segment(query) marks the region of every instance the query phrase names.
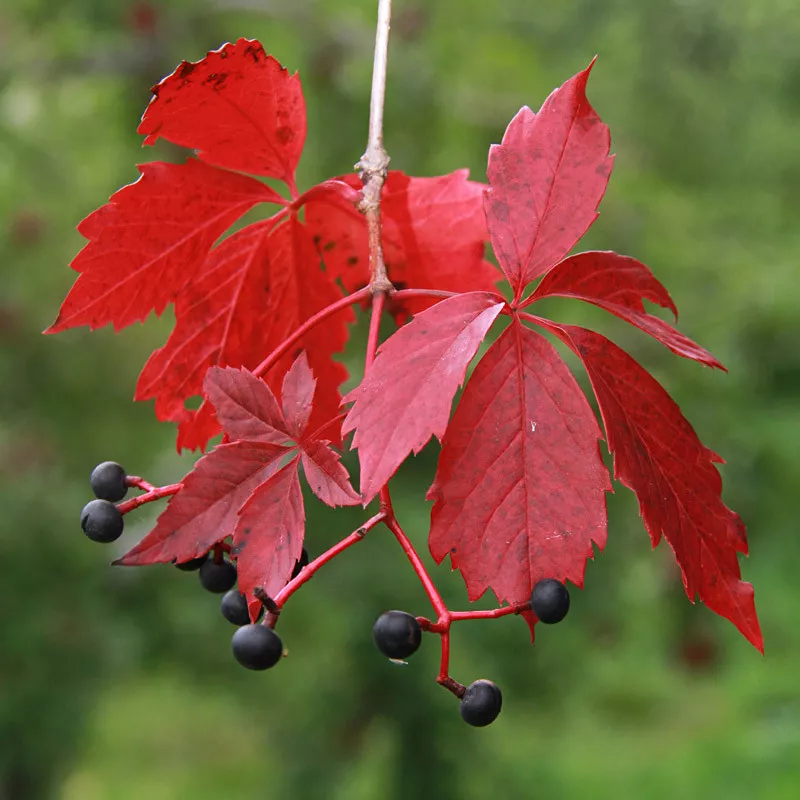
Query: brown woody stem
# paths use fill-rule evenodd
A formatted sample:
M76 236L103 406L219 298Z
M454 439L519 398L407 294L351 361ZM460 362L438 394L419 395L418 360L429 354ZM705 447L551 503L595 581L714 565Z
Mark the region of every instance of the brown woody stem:
M363 183L362 198L358 209L364 214L367 223L370 258L370 287L373 292L390 292L393 288L387 274L382 246L380 201L381 193L388 172L389 158L383 144L383 114L384 110L389 37L391 13L391 0L379 0L378 17L375 43L368 140L367 148L356 167Z

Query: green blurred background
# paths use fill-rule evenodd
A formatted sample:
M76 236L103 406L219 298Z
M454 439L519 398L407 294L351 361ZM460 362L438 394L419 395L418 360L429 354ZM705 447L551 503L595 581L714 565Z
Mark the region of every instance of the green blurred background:
M175 454L172 427L155 423L150 405L130 402L139 369L170 328L170 317L114 335L109 329L42 338L74 276L66 265L82 245L75 223L136 176L135 163L149 159L135 130L153 84L183 59L195 60L227 40L251 36L303 78L310 130L300 176L301 187L349 169L365 147L375 4L366 0L6 0L0 11L0 560L0 799L334 798L693 798L796 800L800 795L800 709L796 505L800 446L800 225L800 4L795 0L568 0L395 0L385 135L394 167L422 176L467 166L483 180L487 150L522 103L537 108L549 92L600 54L588 88L591 101L611 128L616 164L601 216L581 248L609 248L642 259L668 287L681 310L681 329L713 351L731 370L726 376L683 361L598 311L552 301L548 310L562 319L599 325L651 369L677 399L707 445L724 455L725 499L749 524L751 553L743 572L754 583L767 648L762 659L726 621L687 601L667 547L652 553L632 496L622 488L611 499L608 549L589 569L566 624L540 631L534 648L520 619L463 624L454 631L453 676L465 682L489 676L504 690L504 712L492 727L478 731L462 724L454 698L435 684L438 644L428 639L407 668L397 668L380 658L371 641L371 622L387 607L429 614L428 603L394 542L379 531L324 570L287 608L279 628L292 656L269 674L248 673L232 662L229 627L195 577L167 567L112 570L109 549L86 541L77 523L93 465L111 458L158 484L178 480L192 462ZM428 506L422 499L435 469L436 450L430 447L393 482L399 517L424 553ZM314 555L359 524L358 511L331 512L309 502L309 547ZM464 585L445 567L433 568L449 602L464 606ZM141 510L114 551L128 547L149 528L154 515Z

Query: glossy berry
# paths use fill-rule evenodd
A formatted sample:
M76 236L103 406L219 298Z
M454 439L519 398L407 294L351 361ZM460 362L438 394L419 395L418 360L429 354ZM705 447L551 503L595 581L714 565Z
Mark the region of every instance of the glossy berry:
M569 592L564 584L554 579L545 579L536 583L532 592L531 605L533 611L540 621L546 624L556 624L565 618L570 606L570 597Z
M175 564L176 568L182 571L190 572L199 570L208 559L208 554L180 563Z
M233 624L239 626L250 624L250 619L247 601L244 595L236 589L232 589L223 595L221 602L221 612L224 618Z
M108 460L96 466L91 474L90 481L91 488L96 497L102 499L113 502L121 501L127 493L126 476L125 470L118 464Z
M235 566L229 562L224 560L217 564L213 559L207 559L201 566L199 572L199 580L204 589L210 592L220 594L224 593L231 589L236 583L237 577L237 572Z
M393 610L382 614L375 623L373 629L373 637L376 645L381 652L389 658L398 660L406 658L411 655L419 648L421 641L421 630L416 618L405 612Z
M248 624L239 628L234 634L232 640L232 649L234 657L244 667L254 670L264 670L273 667L281 658L283 651L283 645L277 634L269 628L260 624Z
M460 702L460 713L465 722L474 727L483 727L492 723L500 713L502 706L502 695L498 686L489 680L482 679L469 684Z
M300 559L296 562L290 579L294 579L300 572L304 567L308 565L309 561L309 556L307 551L305 547L302 550Z
M80 518L81 526L87 537L96 542L107 543L115 541L123 533L124 523L122 515L114 504L104 499L95 499L86 504L82 510Z

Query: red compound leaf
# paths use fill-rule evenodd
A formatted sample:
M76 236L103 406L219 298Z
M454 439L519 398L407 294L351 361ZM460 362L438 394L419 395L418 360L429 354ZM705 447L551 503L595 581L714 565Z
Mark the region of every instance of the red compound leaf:
M282 395L283 412L267 383L245 370L212 368L205 383L207 397L213 403L224 430L230 438L284 444L291 439L301 451L303 468L310 486L322 501L332 506L357 504L361 499L350 485L348 475L337 454L329 448L328 440L315 438L306 432L306 422L313 413L315 379L310 369L305 352L301 353L286 374Z
M552 345L515 319L476 366L444 437L437 474L427 498L436 501L431 514L430 551L438 563L449 554L453 566L462 572L470 600L475 600L491 587L499 601L522 602L529 598L534 584L542 578L568 579L582 587L586 560L593 556L593 542L602 550L607 537L605 492L610 491L610 482L598 450L600 431L588 401Z
M117 331L135 322L144 320L153 310L159 315L189 281L218 237L244 213L260 202L284 202L273 190L251 178L218 170L192 159L181 165L154 162L140 167L141 179L115 193L108 203L83 221L78 230L90 240L71 265L80 275L64 301L56 321L45 333L55 333L85 324L93 329L112 323Z
M346 396L345 402L355 402L343 425L343 434L355 430L352 447L358 448L361 467L361 489L365 506L370 501L412 451L417 454L434 435L441 439L447 426L453 398L465 377L467 366L476 353L485 335L505 304L500 296L480 291L448 298L418 315L381 345L376 359L361 384Z
M296 457L260 485L241 507L233 538L232 555L236 556L239 590L251 597L258 587L270 597L274 597L289 580L296 561L300 558L304 540L305 516L302 493L298 477L298 461Z
M489 232L495 254L518 299L526 285L545 272L566 255L597 217L596 209L605 191L612 167L609 132L587 100L584 91L593 62L587 69L577 74L549 96L537 114L524 106L510 123L501 143L490 148L488 174L490 186L485 203Z
M170 75L153 88L153 97L138 128L140 134L146 135L145 144L153 144L160 138L197 151L198 157L207 163L233 170L280 179L291 184L302 152L306 133L306 112L300 81L297 75L291 75L254 40L240 39L234 44L229 43L197 62L184 62Z
M199 459L194 468L183 480L181 489L170 501L166 509L160 516L154 529L138 544L115 563L128 566L160 563L174 561L183 562L203 555L214 545L233 533L236 526L238 511L254 490L277 470L284 455L290 452L289 448L265 442L235 442L219 446L207 455Z
M654 547L664 536L672 548L682 572L687 595L693 602L696 595L712 610L731 621L756 648L763 652L763 640L755 609L753 587L742 580L737 553L747 553L745 526L739 516L725 506L721 498L722 482L715 464L723 460L703 445L677 405L657 381L627 354L603 336L582 328L564 325L550 327L583 361L597 397L606 430L609 448L614 455L615 477L636 493L642 517Z

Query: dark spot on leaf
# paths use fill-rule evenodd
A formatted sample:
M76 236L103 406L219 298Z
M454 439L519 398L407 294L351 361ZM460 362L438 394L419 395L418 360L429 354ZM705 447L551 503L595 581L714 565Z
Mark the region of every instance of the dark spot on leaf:
M323 248L324 253L325 252L329 252L335 248L337 243L334 241L330 241L325 244Z
M290 127L286 126L282 126L277 129L276 134L277 137L282 144L287 144L293 140L295 136L294 130Z
M204 85L213 84L212 88L217 89L221 87L226 81L228 77L228 73L211 73L204 82Z
M182 78L186 78L191 75L196 68L197 65L189 62L184 61L178 69L177 72L177 77Z
M348 267L349 266L354 266L359 263L359 258L356 256L350 256L347 260Z
M260 45L250 44L245 50L245 55L250 55L255 63L259 63L263 54L263 48L260 47Z

